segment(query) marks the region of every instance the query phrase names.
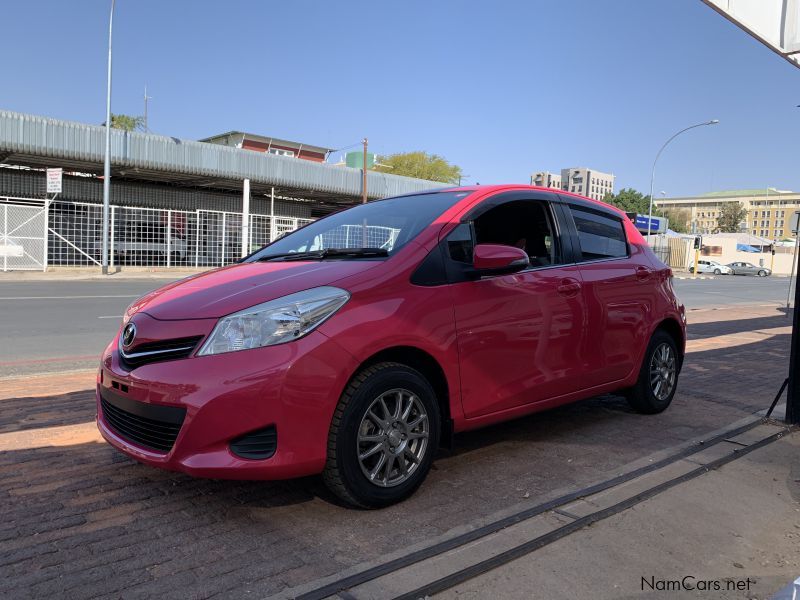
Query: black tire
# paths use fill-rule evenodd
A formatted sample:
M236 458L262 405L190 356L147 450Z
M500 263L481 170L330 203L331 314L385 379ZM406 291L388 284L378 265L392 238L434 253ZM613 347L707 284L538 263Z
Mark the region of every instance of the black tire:
M719 275L721 274L721 270L719 269L714 269L713 274L715 275Z
M639 377L636 384L626 392L627 399L632 408L644 414L655 414L664 411L670 404L677 388L680 365L680 359L674 339L664 331L658 330L653 335L647 348L640 370ZM660 398L654 391L654 385L651 381L651 369L656 352L661 350L666 343L674 360L674 375L673 382L668 394Z
M357 374L348 385L341 398L333 416L328 439L326 467L323 472L323 479L329 489L346 503L363 508L381 508L401 501L412 495L423 482L429 471L439 442L440 430L440 414L435 392L429 383L421 373L403 364L391 362L383 362L367 368ZM390 487L384 487L370 480L364 471L358 455L359 447L359 430L363 425L362 421L373 403L385 393L397 389L407 390L416 396L427 414L428 432L427 442L416 465L405 480ZM401 453L400 458L405 461L405 455Z
M694 269L695 271L694 267L690 267L689 270L690 273L694 273Z
M767 275L766 271L762 270L761 269L758 273L758 276L761 277L765 277Z

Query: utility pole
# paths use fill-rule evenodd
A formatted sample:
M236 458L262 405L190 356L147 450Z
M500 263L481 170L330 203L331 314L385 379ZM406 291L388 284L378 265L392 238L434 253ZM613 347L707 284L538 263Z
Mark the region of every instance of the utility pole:
M145 132L149 132L148 123L148 100L153 98L147 95L147 87L145 83L144 90L144 108L143 123L143 127Z
M367 204L367 158L368 140L365 136L362 141L363 145L363 158L362 181L362 203Z
M101 271L103 275L108 275L109 243L110 187L111 170L110 165L110 157L111 101L112 79L112 31L115 0L112 0L109 20L108 37L107 89L106 115L105 148L103 189L103 212L102 235L102 252Z

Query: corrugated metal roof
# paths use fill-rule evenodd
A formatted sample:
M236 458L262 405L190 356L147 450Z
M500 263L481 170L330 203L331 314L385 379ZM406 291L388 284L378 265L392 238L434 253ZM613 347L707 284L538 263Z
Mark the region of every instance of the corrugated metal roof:
M137 173L176 174L181 183L193 178L235 180L249 179L254 183L300 193L304 191L346 198L358 198L361 194L361 170L228 147L220 145L151 134L111 129L111 148L112 166L118 173L121 168ZM15 155L25 156L32 163L57 166L61 163L74 169L85 167L88 172L95 172L104 159L105 127L0 110L0 152L12 160ZM369 171L367 185L369 197L375 198L409 193L450 186L442 183Z

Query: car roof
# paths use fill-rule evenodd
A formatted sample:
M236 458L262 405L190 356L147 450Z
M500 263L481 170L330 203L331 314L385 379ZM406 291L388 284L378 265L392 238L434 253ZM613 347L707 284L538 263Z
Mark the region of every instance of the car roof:
M613 212L621 216L626 216L625 212L619 208L613 205L568 191L558 189L522 184L492 184L490 185L475 185L446 188L431 190L431 192L465 192L470 191L475 192L479 191L488 196L498 192L517 191L535 191L556 194L566 201L573 199L585 203L589 203Z

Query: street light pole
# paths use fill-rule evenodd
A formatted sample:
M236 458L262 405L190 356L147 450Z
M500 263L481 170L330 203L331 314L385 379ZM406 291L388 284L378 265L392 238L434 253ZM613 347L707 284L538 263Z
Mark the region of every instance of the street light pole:
M651 240L652 228L653 199L654 191L654 181L656 164L661 154L670 142L683 133L692 129L708 125L714 125L719 123L719 119L714 119L707 122L697 124L684 128L673 135L662 145L655 158L652 169L651 176L650 191L647 240L649 245Z
M108 39L107 87L105 146L104 172L103 189L103 214L102 237L102 261L101 266L102 274L108 275L109 248L109 238L110 188L110 148L111 108L112 70L112 35L113 17L115 5L115 0L112 0L109 20Z

